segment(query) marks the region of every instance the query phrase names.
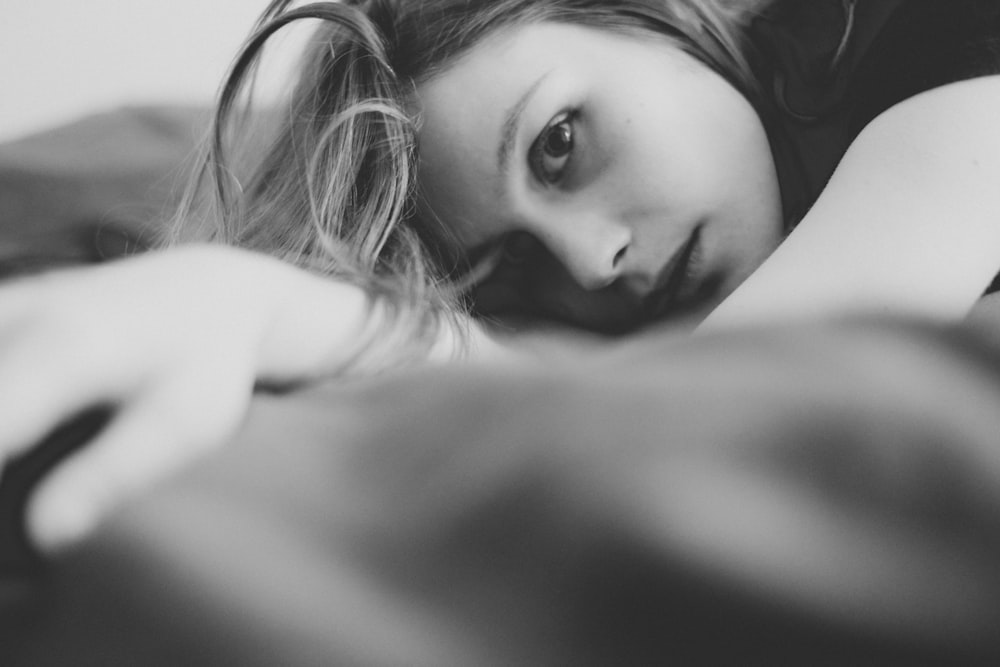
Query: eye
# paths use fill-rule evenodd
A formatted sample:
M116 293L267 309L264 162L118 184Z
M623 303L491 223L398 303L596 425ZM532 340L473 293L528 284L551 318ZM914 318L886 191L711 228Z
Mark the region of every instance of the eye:
M531 169L537 178L544 183L549 184L558 182L562 177L570 160L574 147L575 140L574 129L575 112L563 112L554 118L539 135L530 148L529 161Z

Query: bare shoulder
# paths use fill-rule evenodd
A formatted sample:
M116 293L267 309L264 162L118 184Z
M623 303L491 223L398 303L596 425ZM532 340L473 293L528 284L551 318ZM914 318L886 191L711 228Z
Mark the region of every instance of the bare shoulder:
M952 83L922 92L891 107L875 118L862 133L859 139L871 134L884 135L888 138L906 137L914 133L919 133L921 140L912 144L915 149L929 146L934 139L941 139L949 143L966 139L979 143L983 140L1000 143L1000 74ZM980 147L985 149L993 145L987 144Z

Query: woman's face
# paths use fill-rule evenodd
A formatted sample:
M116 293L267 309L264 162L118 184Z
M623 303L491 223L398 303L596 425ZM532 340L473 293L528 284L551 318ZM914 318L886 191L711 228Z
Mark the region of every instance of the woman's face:
M513 231L526 232L543 244L573 279L559 286L566 303L600 310L609 299L651 319L678 313L704 314L743 281L776 248L783 231L776 173L765 132L751 104L721 77L659 35L628 35L567 24L540 23L503 30L485 40L443 72L418 87L416 101L423 119L419 133L421 205L424 213L441 219L467 251L502 240ZM596 301L583 292L602 295Z

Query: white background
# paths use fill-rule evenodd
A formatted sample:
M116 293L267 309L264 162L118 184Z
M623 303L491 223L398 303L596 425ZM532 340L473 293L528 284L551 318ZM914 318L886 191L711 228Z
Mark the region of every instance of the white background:
M266 0L0 0L0 142L93 112L130 104L161 103L209 103L226 69L259 14L267 4Z

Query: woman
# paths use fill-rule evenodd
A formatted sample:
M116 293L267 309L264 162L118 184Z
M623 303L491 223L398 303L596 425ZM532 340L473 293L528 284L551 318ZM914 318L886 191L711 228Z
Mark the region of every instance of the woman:
M225 245L184 247L90 270L23 281L3 290L0 401L11 416L0 429L0 449L9 457L25 451L61 420L92 404L114 404L115 416L92 442L60 463L33 491L26 516L33 543L51 550L83 534L111 504L221 441L237 427L255 383L284 384L353 371L367 372L413 360L453 358L463 348L482 356L510 354L458 308L468 300L480 314L554 319L606 331L628 330L651 320L709 316L703 327L866 308L954 319L967 310L998 271L1000 142L993 127L1000 96L996 76L916 94L957 79L997 71L998 11L981 2L917 3L746 3L704 0L608 2L581 0L440 1L319 3L298 9L273 1L224 88L200 185L179 217ZM309 17L325 19L275 138L254 171L244 179L227 153L235 127L231 117L262 46L281 26ZM960 53L955 67L929 76L930 64L873 100L875 83L907 44L924 48L949 16L956 24L937 43L940 63Z

